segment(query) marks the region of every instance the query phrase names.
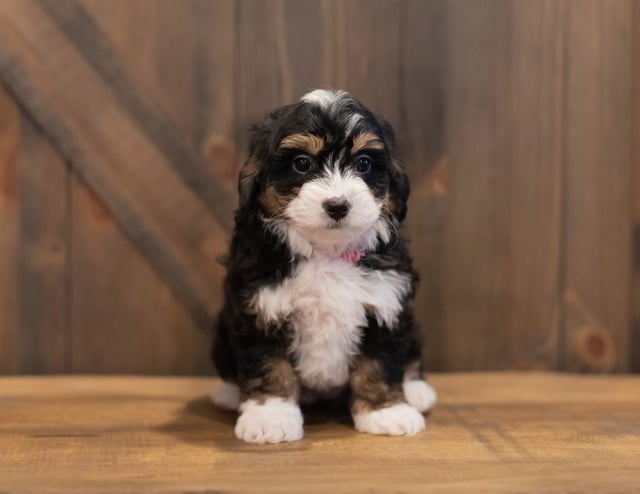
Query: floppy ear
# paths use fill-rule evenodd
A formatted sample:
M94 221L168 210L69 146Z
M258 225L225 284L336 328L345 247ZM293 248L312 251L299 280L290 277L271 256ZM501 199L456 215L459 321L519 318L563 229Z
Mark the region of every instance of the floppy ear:
M396 155L396 143L395 134L391 125L387 120L379 116L377 118L390 155L391 163L390 171L389 204L389 209L399 223L404 220L407 212L407 203L410 192L409 180L402 164Z
M390 185L390 194L391 210L398 222L402 222L405 218L407 211L407 203L410 192L409 180L404 170L404 167L400 161L393 157Z
M263 123L254 125L249 130L250 137L249 142L249 157L242 167L239 173L238 187L239 199L239 211L245 210L251 203L254 197L258 194L260 181L264 167L264 161L267 157L268 151L270 131L270 126L269 121Z
M239 173L238 187L239 199L239 209L242 210L246 208L250 203L252 198L256 192L258 180L262 167L261 163L256 156L250 155L249 157L242 167Z
M238 189L239 195L239 211L245 210L252 203L254 198L259 194L261 185L264 177L265 164L270 158L271 154L276 148L279 142L278 130L279 122L287 112L292 110L295 105L289 105L278 108L268 115L265 120L257 124L252 125L249 130L249 157L241 169L239 175Z

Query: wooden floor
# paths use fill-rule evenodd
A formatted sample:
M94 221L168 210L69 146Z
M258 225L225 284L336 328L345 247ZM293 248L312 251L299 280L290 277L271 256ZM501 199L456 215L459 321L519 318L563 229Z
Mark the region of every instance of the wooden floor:
M233 435L234 414L216 411L206 398L213 380L198 378L61 377L0 379L0 493L95 492L159 492L211 494L245 492L276 493L428 493L432 492L527 493L640 492L640 377L590 377L544 374L461 374L434 376L430 379L440 393L440 402L427 421L427 430L416 437L376 437L355 433L347 416L338 409L306 413L305 439L294 443L260 446L238 442Z

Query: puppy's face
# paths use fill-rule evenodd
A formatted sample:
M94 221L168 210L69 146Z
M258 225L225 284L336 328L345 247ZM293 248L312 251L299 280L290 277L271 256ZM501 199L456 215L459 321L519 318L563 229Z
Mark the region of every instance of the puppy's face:
M241 172L240 185L241 207L259 208L269 225L285 238L294 252L307 255L314 251L337 255L348 249L372 249L379 240L388 241L390 227L404 218L408 188L406 177L394 157L394 139L392 130L385 121L378 119L355 99L343 92L316 90L304 96L299 103L283 107L273 112L267 122L253 128L250 146L250 158Z

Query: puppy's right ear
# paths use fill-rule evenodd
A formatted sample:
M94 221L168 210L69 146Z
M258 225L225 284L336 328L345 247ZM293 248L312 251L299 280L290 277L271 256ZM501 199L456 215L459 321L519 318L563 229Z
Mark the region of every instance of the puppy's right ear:
M239 209L242 210L246 208L250 203L253 196L255 196L257 187L258 180L262 167L261 163L256 156L250 155L249 157L242 167L239 173L238 189L239 197Z
M239 209L244 211L251 203L253 198L257 196L259 192L259 186L264 169L264 160L266 159L268 151L268 141L270 133L268 122L264 123L258 124L252 126L249 131L250 135L249 144L249 157L242 167L239 173L238 189L239 197Z
M249 132L249 157L240 171L238 185L240 210L244 210L251 205L260 192L261 186L264 186L265 174L265 167L279 143L280 134L279 130L281 121L288 121L288 116L294 110L296 105L288 105L277 108L263 121L250 127Z

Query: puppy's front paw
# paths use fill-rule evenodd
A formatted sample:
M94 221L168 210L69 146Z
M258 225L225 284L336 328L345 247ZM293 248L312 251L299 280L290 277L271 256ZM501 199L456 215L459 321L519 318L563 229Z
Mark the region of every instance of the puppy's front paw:
M403 390L406 401L420 412L424 413L430 410L434 405L437 399L436 390L423 380L408 380L403 382Z
M303 417L298 405L279 397L268 398L262 403L252 399L243 402L240 406L241 414L236 423L235 432L236 437L245 441L255 443L274 443L298 440L303 437Z
M414 435L424 429L425 425L424 417L413 407L405 403L401 403L392 406L375 410L357 413L353 415L356 430L367 433L382 435Z

